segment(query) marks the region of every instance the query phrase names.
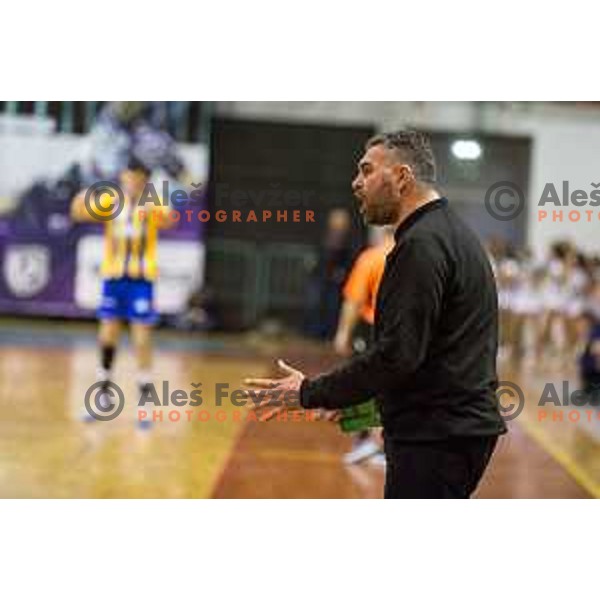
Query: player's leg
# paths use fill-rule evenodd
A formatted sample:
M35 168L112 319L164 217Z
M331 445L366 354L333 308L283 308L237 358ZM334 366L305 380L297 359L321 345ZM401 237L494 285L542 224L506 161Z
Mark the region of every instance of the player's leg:
M138 373L136 378L141 392L153 381L151 376L153 363L153 325L141 322L131 322L131 328L132 340L135 354Z
M148 393L152 382L153 354L153 330L158 316L154 308L153 289L153 284L145 280L130 280L128 292L128 319L130 323L131 336L137 365L137 381L139 397Z
M567 367L570 367L577 359L585 347L586 321L582 316L583 308L582 303L578 300L572 300L568 308L567 321L567 338L568 348L567 361L568 359Z
M100 355L97 373L98 379L109 380L111 376L121 331L121 321L126 318L123 303L123 281L119 279L106 279L102 285L102 294L97 316L99 320L98 342Z
M97 371L97 378L100 380L110 380L112 376L112 372L121 331L122 326L121 321L115 318L110 319L106 318L100 321L98 336L99 354L99 363Z
M562 302L555 314L555 320L552 333L553 335L556 359L557 365L563 365L566 361L566 355L568 346L567 317L564 304Z
M113 375L113 369L122 326L122 320L125 316L122 311L121 290L119 280L110 279L104 281L102 285L102 295L97 315L99 320L98 339L99 356L96 371L96 380L103 383L107 389ZM99 394L98 403L102 409L110 409L113 403L112 396L105 389L105 393Z
M151 392L152 378L153 354L153 342L152 337L153 325L141 322L132 322L130 326L131 337L134 349L137 367L137 381L138 393L136 397L136 401L139 405L141 399L148 396ZM152 422L151 411L145 409L145 415L138 412L139 425L144 428L150 427Z

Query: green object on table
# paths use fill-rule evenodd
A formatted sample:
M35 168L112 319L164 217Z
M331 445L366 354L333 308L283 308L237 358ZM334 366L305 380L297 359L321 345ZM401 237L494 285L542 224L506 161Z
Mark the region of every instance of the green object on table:
M374 399L365 403L342 410L342 415L339 423L341 430L345 433L354 433L381 426L381 422L379 412L377 408L376 402Z

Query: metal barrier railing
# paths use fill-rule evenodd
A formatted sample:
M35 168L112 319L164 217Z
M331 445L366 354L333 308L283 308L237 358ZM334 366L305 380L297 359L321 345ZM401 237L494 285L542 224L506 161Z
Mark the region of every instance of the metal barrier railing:
M318 254L313 246L298 244L260 244L252 242L232 240L209 240L207 252L207 284L213 292L217 302L239 312L239 325L243 327L252 327L262 319L274 314L279 315L303 309L306 303L308 282Z

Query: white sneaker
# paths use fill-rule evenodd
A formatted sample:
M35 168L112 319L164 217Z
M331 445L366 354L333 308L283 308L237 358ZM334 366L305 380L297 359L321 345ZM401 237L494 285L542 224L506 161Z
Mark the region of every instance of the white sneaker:
M386 467L386 460L385 455L384 453L380 451L369 459L368 464L381 468L385 469Z
M150 430L153 426L153 421L151 415L146 411L147 415L143 418L138 417L137 424L137 428L144 430ZM140 399L151 392L151 383L138 383L138 389L139 397Z
M96 418L103 415L104 411L109 412L115 405L112 397L107 391L100 390L96 397L92 397L89 409L84 407L81 412L80 420L89 423L95 422L101 419Z
M345 454L343 458L343 462L348 465L357 464L375 455L381 451L379 445L370 439L366 439L358 444L353 450Z

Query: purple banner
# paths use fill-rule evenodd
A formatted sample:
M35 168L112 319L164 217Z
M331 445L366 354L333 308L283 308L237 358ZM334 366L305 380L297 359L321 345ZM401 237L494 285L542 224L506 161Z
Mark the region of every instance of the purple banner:
M97 296L99 260L96 256L103 232L103 225L84 225L72 223L68 214L70 202L62 202L34 187L24 195L13 212L0 218L0 313L7 314L76 317L89 317L94 315L93 299ZM165 287L163 312L175 312L186 302L186 297L202 279L203 258L202 232L204 225L197 219L181 219L174 228L160 232L159 257L163 247L168 257L166 276L172 279ZM92 256L87 249L92 246L96 253ZM86 269L95 273L80 273Z

